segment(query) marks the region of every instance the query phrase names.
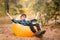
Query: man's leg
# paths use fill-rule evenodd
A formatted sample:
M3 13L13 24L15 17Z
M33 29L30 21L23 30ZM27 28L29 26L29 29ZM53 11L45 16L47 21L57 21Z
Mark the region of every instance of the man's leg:
M39 37L43 37L43 34L47 31L44 30L42 31L39 24L37 23L38 24L33 24L33 26L36 26L38 31L39 32L36 32L37 35L35 36Z
M36 26L38 31L42 30L41 29L39 24L37 23L38 24L33 24L33 26Z
M36 29L35 31L33 24L31 23L27 26L30 26L31 31L34 33L36 33Z
M31 31L37 35L35 36L40 36L38 35L42 32L41 31L39 24L34 24L31 23L27 25L30 26ZM39 32L36 32L36 29L35 31L34 26L36 26Z

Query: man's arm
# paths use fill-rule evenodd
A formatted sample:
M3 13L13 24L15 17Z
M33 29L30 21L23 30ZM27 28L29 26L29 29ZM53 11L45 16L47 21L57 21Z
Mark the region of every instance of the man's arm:
M8 12L6 13L10 19L13 19L12 15L11 17L10 14Z
M37 12L37 14L35 18L29 21L33 22L36 22L39 15L39 12Z
M12 22L16 23L20 23L20 20L15 20L12 16L11 17L9 13L6 13L11 20Z
M19 23L20 25L20 20L18 20L12 19L11 21L15 23Z
M35 18L36 20L38 18L39 14L39 12L37 12L37 14Z

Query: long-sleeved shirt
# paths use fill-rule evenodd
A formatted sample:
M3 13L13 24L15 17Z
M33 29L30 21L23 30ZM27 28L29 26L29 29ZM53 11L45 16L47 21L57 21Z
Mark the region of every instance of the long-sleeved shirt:
M35 22L33 21L38 21L36 19L28 20L18 20L12 19L12 22L21 24L26 26L27 25L30 23Z

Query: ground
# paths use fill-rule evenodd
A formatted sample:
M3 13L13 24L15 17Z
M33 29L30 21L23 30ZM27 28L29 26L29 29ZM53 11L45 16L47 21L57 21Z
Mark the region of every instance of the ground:
M6 18L1 17L0 20L0 40L60 40L60 30L59 32L60 28L60 23L56 24L57 25L53 24L49 25L41 28L46 30L46 32L42 38L38 38L34 36L32 37L23 37L17 36L13 34L12 30L11 26L12 28L11 24L13 23L8 19L10 18L4 17Z

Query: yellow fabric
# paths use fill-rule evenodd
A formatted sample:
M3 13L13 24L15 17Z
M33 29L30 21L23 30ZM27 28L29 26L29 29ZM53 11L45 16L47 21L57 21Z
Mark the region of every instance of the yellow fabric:
M35 34L30 30L29 26L25 26L15 23L12 24L12 29L13 33L17 36L34 36ZM35 29L36 29L36 28L35 27Z

